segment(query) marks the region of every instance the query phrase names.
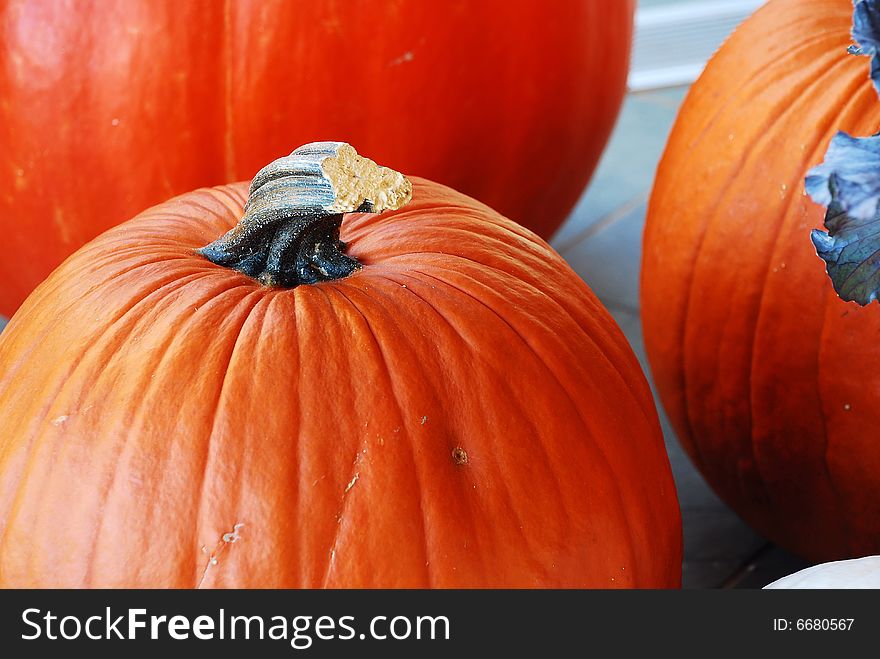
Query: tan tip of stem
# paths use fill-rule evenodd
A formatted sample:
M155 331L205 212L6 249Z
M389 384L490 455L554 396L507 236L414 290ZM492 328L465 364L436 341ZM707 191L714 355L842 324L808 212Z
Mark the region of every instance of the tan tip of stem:
M359 208L365 201L371 201L374 212L400 209L412 199L412 183L402 174L389 168L381 166L369 159L357 154L356 150L348 144L342 143L334 156L326 157L321 164L322 171L333 187L336 200L327 210L335 212L352 212Z

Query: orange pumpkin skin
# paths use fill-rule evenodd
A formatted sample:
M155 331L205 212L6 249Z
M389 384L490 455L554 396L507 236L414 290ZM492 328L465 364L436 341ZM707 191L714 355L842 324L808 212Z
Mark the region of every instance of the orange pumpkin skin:
M163 0L96 1L84 6L56 0L11 0L0 7L0 228L6 247L0 263L0 313L10 315L41 280L69 254L102 231L167 198L196 188L250 178L263 164L288 153L291 145L332 138L350 142L395 169L418 172L476 197L546 237L554 231L571 210L590 177L614 124L625 89L634 0L556 0L550 8L543 0L426 1L422 0L242 0L234 2Z
M73 255L30 295L0 338L0 585L86 587L678 587L681 573L681 523L675 490L649 387L623 335L585 284L544 241L487 207L444 186L415 179L413 201L401 211L379 215L348 214L341 235L364 267L348 278L290 289L269 288L193 253L231 228L242 214L245 185L199 190L162 204L107 232ZM238 542L223 543L238 523Z
M771 540L814 561L877 553L880 548L880 446L875 439L880 420L877 392L880 381L880 309L843 302L836 296L809 238L810 229L821 227L825 210L804 196L805 173L821 161L832 135L839 130L866 136L880 128L877 96L868 77L868 60L846 54L853 14L850 0L772 0L744 24L712 60L682 108L658 172L645 230L642 278L642 308L647 351L660 396L681 441L710 484L749 523Z

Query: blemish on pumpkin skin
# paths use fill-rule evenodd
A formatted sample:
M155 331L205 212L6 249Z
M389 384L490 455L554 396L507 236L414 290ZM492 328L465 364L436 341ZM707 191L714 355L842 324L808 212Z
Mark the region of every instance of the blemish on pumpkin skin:
M66 244L72 244L72 237L69 224L65 219L63 210L59 207L55 207L53 211L53 221L59 231L59 236L62 242Z
M347 493L352 489L359 478L359 473L355 473L353 477L350 482L349 482L345 488L344 492Z
M452 452L452 456L453 462L457 465L463 465L467 464L469 459L466 451L461 447L455 447Z
M70 411L67 413L59 416L52 420L51 423L54 426L59 427L63 425L69 421L71 417L79 414L83 414L95 406L93 405L89 405L84 408L76 410Z
M407 51L400 56L396 58L390 62L389 66L398 66L404 63L410 62L414 60L414 53L411 51Z
M428 417L426 416L422 416L421 419L421 425L425 425L428 419Z
M209 555L201 578L196 588L201 588L205 581L211 568L219 564L219 558L228 547L233 544L242 539L238 529L245 527L241 522L234 524L232 531L223 533L219 541L212 552ZM207 548L204 544L201 548L202 553L208 553Z

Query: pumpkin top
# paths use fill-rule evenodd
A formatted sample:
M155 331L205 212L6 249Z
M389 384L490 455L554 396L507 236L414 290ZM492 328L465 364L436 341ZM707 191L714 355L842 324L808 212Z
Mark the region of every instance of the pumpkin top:
M400 209L412 199L412 184L405 176L359 155L353 147L343 142L315 142L298 147L289 156L278 159L258 172L250 186L248 199L240 222L224 236L198 251L210 261L236 269L270 286L290 287L346 277L361 267L357 261L344 253L346 245L339 240L339 230L344 212L377 212Z

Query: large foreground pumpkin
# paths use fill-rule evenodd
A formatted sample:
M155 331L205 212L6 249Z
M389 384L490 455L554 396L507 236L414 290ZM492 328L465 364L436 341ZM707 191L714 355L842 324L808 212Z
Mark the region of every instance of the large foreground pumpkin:
M207 260L195 250L218 238L240 219L247 189L243 184L197 191L171 200L100 236L71 257L31 295L0 338L0 586L411 587L672 587L680 584L681 530L676 496L651 393L620 330L587 287L544 241L472 199L437 184L415 179L412 204L394 213L347 215L341 230L349 254L364 265L345 278L333 279L326 266L306 272L329 280L293 288L267 287L249 276ZM248 204L250 221L201 251L216 260L276 220L262 200ZM307 260L334 246L331 226L314 246L294 251ZM234 266L253 270L254 250ZM281 268L273 283L301 270Z
M392 166L437 180L478 198L544 236L550 235L572 208L590 176L609 135L623 96L628 64L634 0L439 0L98 0L74 3L61 0L10 0L0 4L0 226L4 244L0 268L0 312L9 315L48 273L84 242L151 205L195 188L241 180L297 144L334 137L344 139Z
M880 552L880 308L862 308L838 299L810 240L810 230L822 225L824 209L805 196L804 181L809 169L821 161L831 138L840 129L862 136L880 129L880 106L868 75L868 60L847 54L853 15L852 0L772 0L734 33L691 90L677 121L659 169L648 213L641 284L646 346L659 392L684 447L718 493L753 526L770 539L812 560L828 560Z

